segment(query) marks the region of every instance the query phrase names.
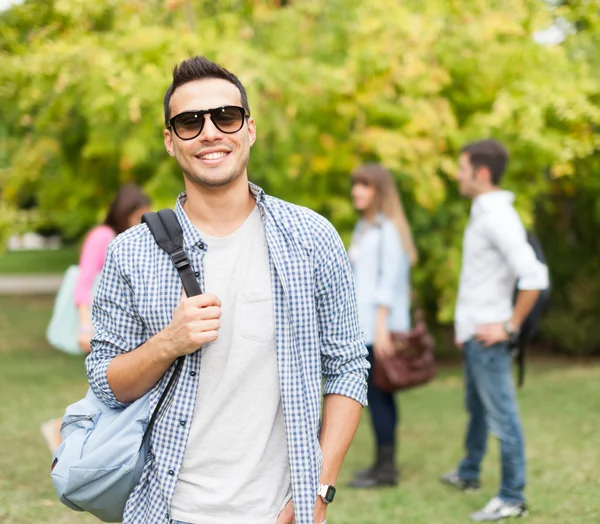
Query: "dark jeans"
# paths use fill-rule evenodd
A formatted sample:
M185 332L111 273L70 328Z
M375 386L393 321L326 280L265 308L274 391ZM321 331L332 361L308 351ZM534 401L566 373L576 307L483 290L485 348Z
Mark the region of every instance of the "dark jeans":
M391 445L395 444L395 431L399 421L399 415L394 395L380 390L373 382L373 378L372 373L369 373L368 382L368 401L371 415L371 419L376 441L378 446ZM374 360L374 355L372 346L367 346L369 354L368 359L372 367Z
M460 464L458 472L459 476L467 480L479 480L481 462L485 454L489 431L500 440L502 472L501 486L498 496L508 502L522 502L524 498L523 492L525 485L525 463L523 435L519 416L515 389L511 369L511 355L507 345L503 343L485 347L473 339L464 344L463 355L465 364L466 408L470 418L465 442L467 455Z

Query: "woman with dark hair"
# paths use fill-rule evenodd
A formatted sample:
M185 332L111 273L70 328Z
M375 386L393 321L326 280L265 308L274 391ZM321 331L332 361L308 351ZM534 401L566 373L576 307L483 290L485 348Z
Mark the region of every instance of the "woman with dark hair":
M75 289L75 302L79 315L79 326L78 343L82 351L90 353L90 342L93 335L93 330L91 322L91 310L92 294L94 283L103 266L109 243L118 235L141 222L142 215L150 210L150 201L141 188L133 184L126 184L120 188L110 206L104 223L93 228L87 235L82 248L79 264L79 272Z
M360 327L366 335L366 342L371 364L394 351L391 339L390 332L408 331L410 327L410 267L417 261L417 254L408 222L393 178L389 171L377 164L367 164L356 169L352 175L352 202L361 217L355 227L349 252L355 278ZM382 391L374 383L371 373L368 380L368 400L377 449L374 465L358 473L350 485L359 488L367 488L397 484L398 474L395 463L396 433L398 418L396 400L393 394Z

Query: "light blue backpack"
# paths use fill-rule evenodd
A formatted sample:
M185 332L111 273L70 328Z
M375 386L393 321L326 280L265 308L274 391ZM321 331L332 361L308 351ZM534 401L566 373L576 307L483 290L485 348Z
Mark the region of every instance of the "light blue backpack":
M86 511L106 522L118 522L122 520L127 499L140 479L142 471L149 449L151 431L155 422L169 407L169 393L178 377L184 361L182 357L177 360L175 368L159 400L154 412L150 413L149 402L150 392L123 409L109 409L90 389L83 399L67 408L61 427L63 441L53 456L51 476L59 497L64 504L77 511ZM178 272L188 297L202 293L183 248L183 237L181 228L173 211L167 208L156 213L147 213L143 217L159 246L169 254Z

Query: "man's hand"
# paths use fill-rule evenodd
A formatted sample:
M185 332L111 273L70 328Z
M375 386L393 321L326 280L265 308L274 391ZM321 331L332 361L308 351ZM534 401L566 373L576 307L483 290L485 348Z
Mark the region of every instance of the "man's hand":
M395 350L394 347L389 330L385 327L378 327L375 334L375 338L373 346L374 353L376 358L384 359L393 355Z
M277 517L276 524L295 524L294 510L292 501L291 499Z
M462 351L464 344L456 338L454 340L455 347L460 351Z
M290 500L278 516L275 524L295 524L294 510L292 501ZM314 515L314 524L322 524L326 519L326 513L327 505L323 501L319 495L315 504Z
M201 346L217 339L220 326L221 302L214 294L203 294L191 297L182 297L181 301L175 310L171 321L164 331L165 338L168 342L167 351L175 358L193 353Z
M486 346L490 346L498 343L507 341L509 337L506 331L503 323L496 323L492 324L485 324L477 326L475 335L475 339Z
M326 516L327 504L325 504L320 496L317 496L314 512L314 524L321 524L326 521Z

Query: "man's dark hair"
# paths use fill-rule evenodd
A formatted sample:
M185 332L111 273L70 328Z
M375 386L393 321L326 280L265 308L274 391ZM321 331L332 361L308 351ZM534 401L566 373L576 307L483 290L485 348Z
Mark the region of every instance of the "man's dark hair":
M164 99L164 113L166 126L171 118L170 109L170 100L172 95L177 88L187 83L198 80L213 79L222 79L228 81L236 86L240 92L242 106L249 116L250 112L246 91L244 87L238 78L227 70L202 56L196 56L185 60L175 67L173 71L173 79L172 83L166 91Z
M491 139L486 139L469 143L461 149L461 153L465 153L469 155L469 159L471 166L475 169L483 166L487 167L491 175L491 181L493 185L498 186L508 163L509 155L505 147L498 141Z

